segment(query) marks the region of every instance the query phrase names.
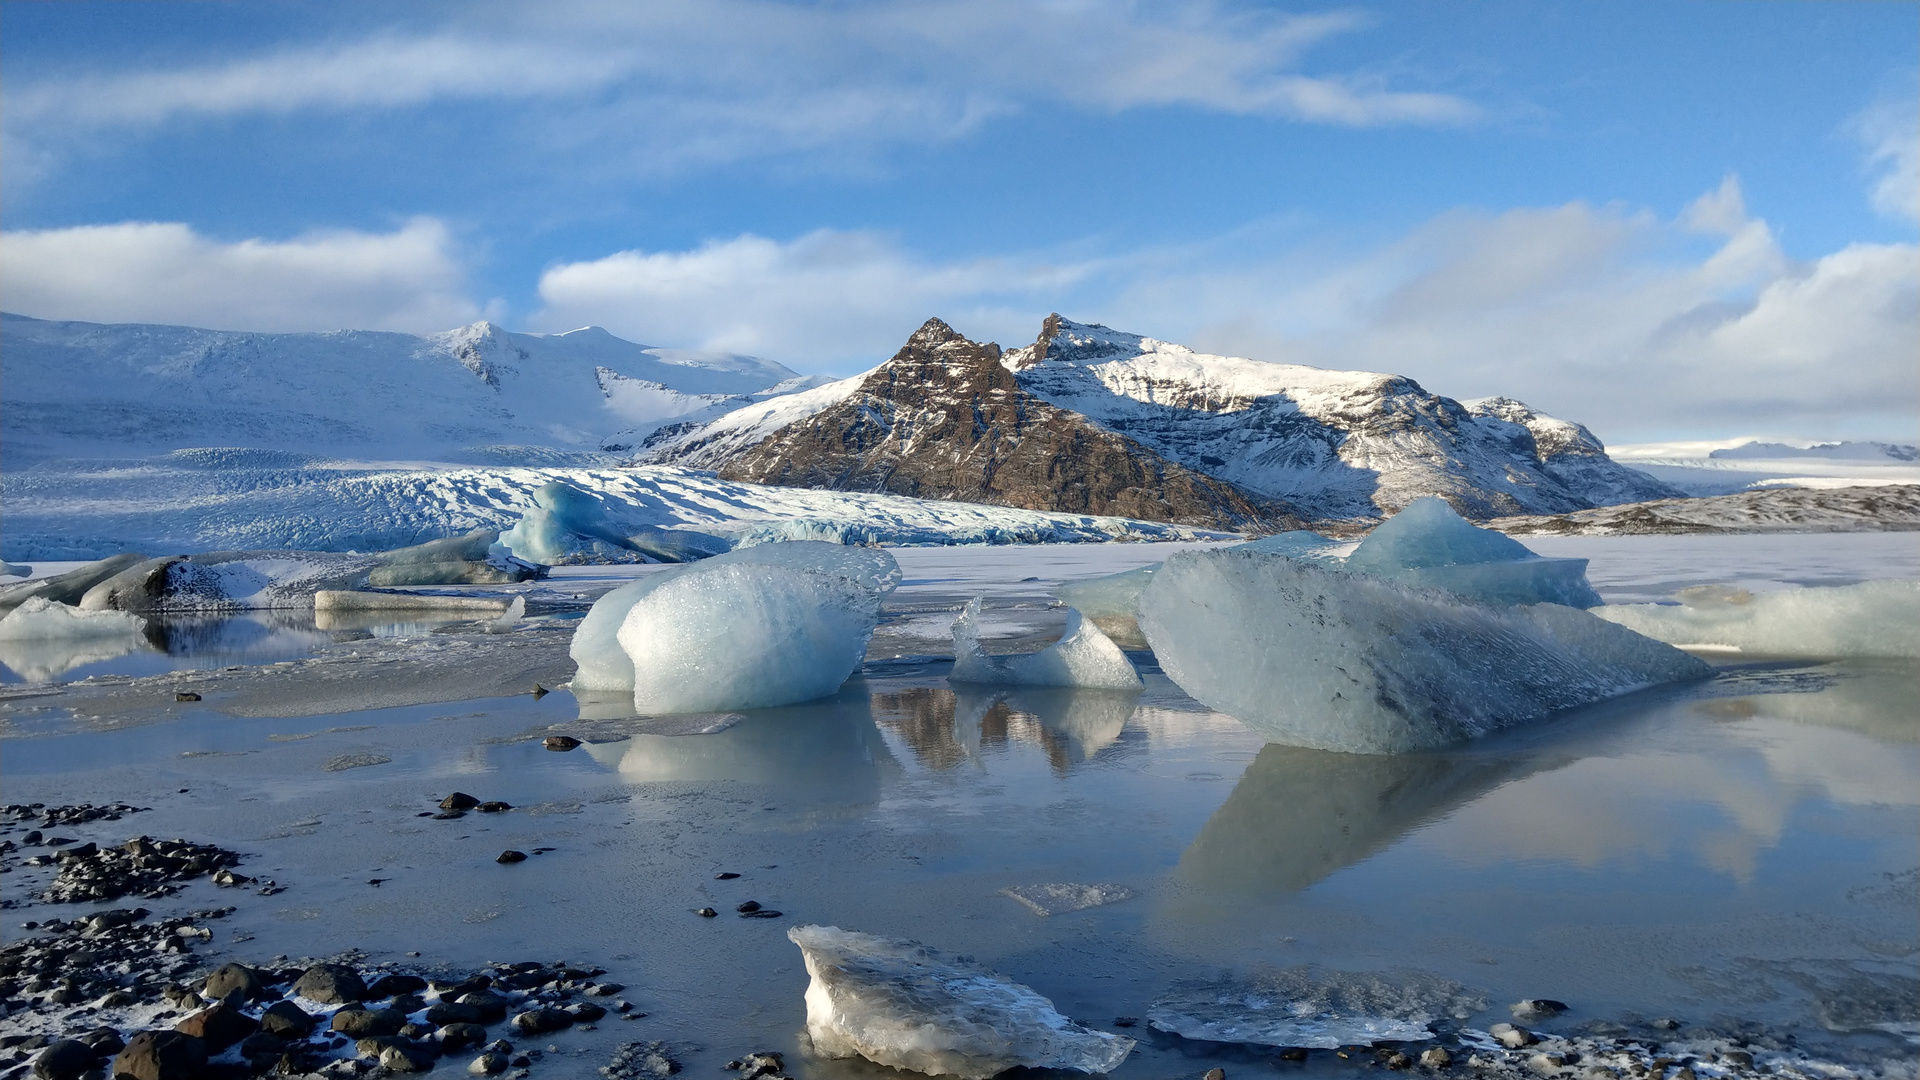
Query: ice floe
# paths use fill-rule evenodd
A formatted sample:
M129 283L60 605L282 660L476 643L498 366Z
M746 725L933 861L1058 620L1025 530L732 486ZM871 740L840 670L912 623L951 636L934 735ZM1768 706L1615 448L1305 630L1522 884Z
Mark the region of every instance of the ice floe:
M1070 608L1062 638L1037 653L991 656L980 649L978 627L980 599L970 600L952 626L956 662L948 677L951 682L1107 689L1134 689L1143 685L1137 673L1121 649L1076 610Z
M1146 1017L1154 1028L1198 1040L1294 1047L1324 1048L1433 1038L1430 1025L1440 1019L1463 1020L1489 1007L1484 996L1457 983L1423 972L1354 973L1304 966L1262 972L1244 980L1178 982L1150 1007Z
M129 638L140 633L147 626L144 619L126 612L102 610L85 610L50 601L42 597L31 597L0 619L0 641L28 641L96 638Z
M1001 890L1001 894L1019 902L1037 915L1045 917L1078 911L1131 899L1136 894L1126 886L1110 883L1089 884L1069 883L1045 883L1031 885L1011 886Z
M303 551L235 551L155 558L133 564L90 587L77 604L86 610L104 610L217 613L250 610L311 609L318 591L357 589L365 584L374 560L365 556Z
M1679 604L1611 605L1593 610L1602 618L1658 640L1701 651L1817 659L1855 657L1920 658L1920 581L1904 579L1863 582L1847 586L1793 588L1759 594L1728 586L1699 586L1676 593Z
M1252 550L1179 553L1165 563L1143 595L1140 624L1163 669L1183 690L1204 704L1236 717L1269 741L1345 752L1390 753L1438 747L1651 685L1707 676L1712 671L1703 661L1584 612L1552 604L1507 607L1473 602L1457 595Z
M811 924L790 929L788 936L802 951L811 981L805 995L808 1035L815 1051L830 1058L860 1057L895 1068L981 1080L1015 1067L1062 1069L1106 1074L1127 1058L1136 1041L1080 1025L1059 1013L1051 1001L1032 989L966 961L946 958L920 944Z
M369 572L369 586L381 587L514 583L546 576L546 568L515 557L503 550L493 551L500 534L498 530L478 529L462 535L383 552L376 556L376 564Z

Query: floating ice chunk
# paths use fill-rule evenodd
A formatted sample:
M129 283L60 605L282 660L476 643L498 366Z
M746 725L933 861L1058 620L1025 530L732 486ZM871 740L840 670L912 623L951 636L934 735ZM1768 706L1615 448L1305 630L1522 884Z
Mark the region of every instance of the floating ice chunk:
M1345 560L1346 569L1411 583L1442 588L1486 603L1507 604L1551 603L1580 608L1594 607L1603 602L1585 577L1586 559L1542 558L1505 534L1472 526L1436 496L1416 500L1377 527Z
M144 619L126 612L98 610L85 610L49 601L43 597L30 597L0 620L0 641L24 641L105 638L129 638L139 634L147 626Z
M1137 689L1143 684L1127 656L1093 624L1084 620L1079 611L1069 608L1065 631L1058 641L1037 653L1013 655L987 655L980 649L977 626L981 602L978 598L970 600L952 626L956 659L948 678L950 682L1109 689Z
M1851 657L1920 658L1920 581L1906 579L1865 582L1847 586L1794 588L1757 594L1723 586L1701 586L1676 593L1682 604L1610 605L1593 610L1593 614L1652 638L1689 648L1718 646L1700 651L1723 651L1816 659Z
M78 604L88 610L203 612L313 608L318 591L355 589L365 584L373 562L366 556L304 551L229 551L150 559L131 566L89 588Z
M1325 1048L1433 1038L1429 1025L1441 1018L1465 1019L1489 1007L1485 997L1459 984L1424 972L1354 973L1299 967L1263 972L1246 981L1176 983L1147 1013L1149 1023L1156 1029L1199 1040L1281 1046Z
M66 605L77 605L88 591L98 584L131 567L147 561L145 555L128 553L106 558L49 578L8 583L0 588L0 611L9 610L35 596Z
M526 562L502 551L494 552L500 534L497 530L479 529L465 534L380 553L369 575L369 585L378 587L513 583L546 576L546 568Z
M1047 883L1034 885L1014 886L1002 889L1001 893L1019 902L1039 916L1046 917L1092 908L1130 899L1136 894L1125 886L1114 884Z
M920 944L811 924L790 929L787 936L801 948L811 980L805 995L808 1034L815 1051L829 1057L860 1057L895 1068L981 1080L1015 1067L1065 1069L1106 1074L1127 1058L1136 1041L1083 1026L1058 1013L1050 1000L1025 986L967 962L947 959Z
M1169 559L1144 595L1141 624L1165 673L1197 700L1237 718L1271 742L1348 752L1393 753L1441 746L1651 685L1708 676L1712 669L1696 658L1575 609L1547 604L1509 608L1476 603L1455 595L1258 552L1230 551L1181 553Z
M635 683L633 662L617 637L630 612L649 594L680 575L708 571L718 567L741 564L792 569L844 579L860 590L871 593L876 614L880 600L897 586L901 575L897 562L885 551L869 548L854 548L818 542L794 541L743 548L692 564L658 572L610 591L596 601L576 630L569 651L578 668L572 684L575 689L595 691L634 691Z
M1157 563L1127 571L1063 584L1052 591L1063 602L1086 615L1096 617L1119 616L1133 617L1138 613L1140 596L1161 564Z
M0 560L0 576L7 576L23 578L28 578L32 573L32 565L10 563Z
M526 605L524 596L515 596L504 612L496 618L486 620L484 624L487 634L500 634L512 632L525 613Z
M549 565L603 562L643 562L644 556L628 537L607 520L607 505L597 496L564 483L550 482L532 491L533 505L513 527L501 533L495 547L501 552L531 563Z

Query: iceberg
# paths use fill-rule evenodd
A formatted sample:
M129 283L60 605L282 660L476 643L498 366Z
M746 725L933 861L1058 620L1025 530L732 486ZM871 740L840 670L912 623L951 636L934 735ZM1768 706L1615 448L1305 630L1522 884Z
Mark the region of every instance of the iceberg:
M312 608L318 591L355 589L364 586L373 560L364 556L302 551L229 551L157 558L139 562L92 586L79 600L78 607L89 610L200 612Z
M1594 615L1646 636L1683 647L1710 647L1714 650L1808 659L1871 658L1920 658L1920 581L1899 578L1832 587L1800 587L1756 594L1743 589L1723 586L1699 586L1677 592L1678 604L1611 605L1594 609Z
M1488 604L1521 604L1551 603L1578 608L1596 607L1603 602L1585 576L1587 559L1540 557L1520 543L1496 531L1478 528L1459 517L1443 499L1431 496L1416 500L1374 529L1345 560L1346 569L1409 583L1441 588Z
M600 597L576 631L569 651L579 667L572 685L589 691L630 690L641 712L708 712L789 704L832 694L860 665L879 616L880 603L900 581L898 562L882 550L800 541L750 547L655 573Z
M31 597L0 619L0 641L28 641L128 637L140 634L147 627L144 619L126 612L85 610L50 601L42 597Z
M949 682L1105 689L1138 689L1143 685L1131 662L1119 648L1077 610L1070 608L1062 638L1037 653L1012 655L988 655L980 649L977 625L982 601L974 597L952 625L956 662L948 676Z
M500 536L498 530L478 529L465 534L380 553L369 573L368 585L375 587L422 586L468 584L509 584L547 576L546 567L532 564L506 553L492 551Z
M1076 609L1112 640L1126 648L1146 648L1147 644L1137 624L1140 597L1161 564L1154 563L1130 570L1063 584L1053 590L1053 595L1069 606ZM1231 549L1259 551L1318 562L1339 563L1350 542L1338 541L1312 531L1294 530L1235 545Z
M1425 972L1352 973L1305 966L1262 972L1246 980L1177 982L1146 1013L1151 1027L1197 1040L1293 1047L1321 1048L1428 1039L1435 1037L1429 1025L1440 1019L1464 1020L1489 1007L1485 996L1451 981Z
M1140 624L1166 674L1196 700L1241 720L1270 742L1356 753L1395 753L1439 747L1656 684L1707 677L1713 669L1692 656L1582 611L1552 604L1506 607L1480 603L1449 593L1251 550L1179 553L1168 560L1143 595Z
M1061 1069L1099 1074L1111 1071L1129 1056L1136 1041L1079 1024L1058 1013L1052 1001L1028 987L964 961L948 959L917 943L809 924L790 929L787 936L800 947L811 981L805 994L808 1036L816 1053L835 1058L863 1057L879 1064L912 1071L982 1080L1014 1067Z
M531 563L547 565L645 561L645 557L630 540L607 520L607 507L600 497L565 483L552 480L530 493L534 504L517 523L500 534L496 547L499 552Z
M63 605L77 605L86 593L96 585L131 567L147 561L147 556L129 553L108 557L53 577L12 583L0 588L0 611L9 610L36 596Z

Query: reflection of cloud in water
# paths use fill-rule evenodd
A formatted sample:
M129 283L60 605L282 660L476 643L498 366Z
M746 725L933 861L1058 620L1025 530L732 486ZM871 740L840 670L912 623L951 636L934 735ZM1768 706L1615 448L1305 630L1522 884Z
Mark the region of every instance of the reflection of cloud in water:
M958 690L940 687L920 687L874 696L878 723L901 739L925 768L948 770L977 757L985 750L1021 743L1040 748L1056 772L1063 772L1116 742L1136 708L1137 692L1067 688L992 688L967 686Z
M1920 806L1920 746L1914 740L1910 670L1850 666L1795 691L1693 702L1671 730L1684 737L1689 720L1717 723L1731 738L1728 753L1669 753L1657 744L1610 756L1584 758L1546 778L1508 785L1490 794L1429 835L1434 847L1470 865L1493 865L1523 858L1594 868L1619 859L1687 857L1745 884L1753 879L1761 854L1780 842L1796 809L1808 801L1887 806Z
M1272 744L1265 746L1180 860L1179 874L1216 892L1263 895L1302 889L1391 845L1412 828L1438 817L1518 774L1541 767L1545 762L1445 754L1357 755Z
M855 680L835 698L786 707L744 712L739 720L711 734L676 735L636 734L619 742L589 743L584 747L595 760L618 770L623 780L635 782L676 781L730 781L771 786L787 797L820 804L871 804L880 798L880 768L891 758L874 724L867 689Z

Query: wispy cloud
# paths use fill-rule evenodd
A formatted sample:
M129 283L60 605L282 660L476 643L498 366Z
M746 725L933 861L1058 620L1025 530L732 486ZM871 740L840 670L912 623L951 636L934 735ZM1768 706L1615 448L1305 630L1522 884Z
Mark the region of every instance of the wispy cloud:
M259 331L358 329L432 331L472 321L483 313L466 295L466 274L447 229L436 220L420 217L387 234L352 231L319 232L288 240L215 241L179 223L138 222L0 233L0 275L5 278L7 310L42 318L103 322L149 322Z
M30 154L88 131L140 131L198 118L401 109L463 101L546 101L565 112L561 126L548 111L518 119L551 139L593 140L653 169L817 148L950 139L995 116L1046 103L1099 112L1166 106L1343 126L1461 124L1479 117L1477 106L1449 92L1396 86L1367 70L1308 72L1305 57L1320 41L1364 30L1369 20L1352 12L1293 14L1252 7L1145 3L1138 0L1036 4L1006 0L930 0L908 6L865 3L813 5L757 0L666 0L645 4L583 2L527 8L463 4L443 27L423 32L393 30L330 45L271 49L237 59L135 70L69 72L9 86L8 137Z
M1888 96L1855 116L1848 126L1864 147L1867 167L1873 178L1871 197L1875 209L1888 217L1920 221L1920 103L1916 102L1909 85L1905 93Z

